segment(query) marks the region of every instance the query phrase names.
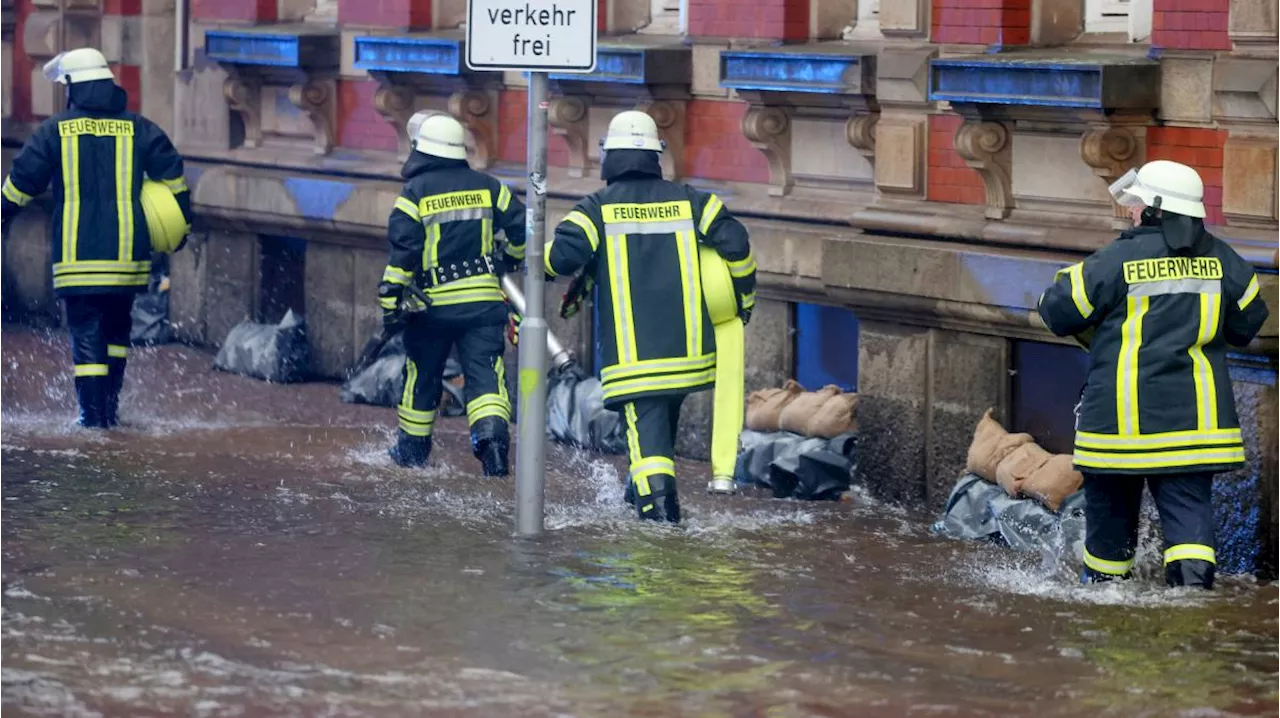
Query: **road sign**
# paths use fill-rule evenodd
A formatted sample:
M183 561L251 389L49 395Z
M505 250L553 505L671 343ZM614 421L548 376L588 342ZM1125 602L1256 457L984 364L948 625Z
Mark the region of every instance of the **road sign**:
M468 13L466 47L466 65L473 70L507 70L537 72L590 72L595 69L597 30L597 0L468 0Z

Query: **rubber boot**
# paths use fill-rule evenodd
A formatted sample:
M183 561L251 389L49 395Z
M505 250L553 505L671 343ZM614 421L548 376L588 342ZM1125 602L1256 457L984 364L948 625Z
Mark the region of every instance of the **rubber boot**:
M122 359L113 359L108 361L109 369L107 380L107 394L105 402L105 422L107 427L117 427L119 423L119 400L124 381L126 361Z
M1127 574L1120 576L1100 572L1088 567L1084 567L1081 574L1080 583L1084 585L1100 583L1105 583L1117 580L1128 580L1131 576Z
M654 476L649 478L650 494L641 496L636 492L636 506L638 515L641 520L664 522L678 525L681 515L674 476Z
M108 388L108 378L101 376L75 377L75 387L80 410L78 424L84 428L97 429L107 429L106 416L106 403Z
M397 444L389 449L388 453L394 463L402 467L411 468L418 468L426 465L432 448L432 440L431 436L421 437L413 436L401 431L399 431Z
M1181 586L1189 586L1212 590L1216 571L1215 564L1207 561L1195 559L1184 559L1166 563L1166 584L1172 587Z
M500 478L509 476L509 438L507 422L497 417L486 417L479 420L472 426L471 433L473 453L481 461L483 476Z

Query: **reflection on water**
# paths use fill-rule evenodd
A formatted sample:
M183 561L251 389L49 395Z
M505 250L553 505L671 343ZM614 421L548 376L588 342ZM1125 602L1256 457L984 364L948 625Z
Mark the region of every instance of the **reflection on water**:
M392 412L338 404L333 386L278 387L207 372L208 356L173 347L141 353L125 401L126 430L103 437L67 427L72 413L61 344L30 333L5 331L3 434L3 705L6 715L385 716L847 716L1171 716L1275 715L1277 591L1246 578L1226 578L1216 595L1166 590L1149 580L1095 587L1078 587L1072 567L991 547L938 541L924 530L930 517L860 499L852 504L816 505L742 497L721 501L689 492L689 523L680 529L636 524L621 501L620 462L551 448L547 535L534 542L510 537L512 485L481 479L467 446L464 422L442 422L436 465L424 473L397 469L384 459ZM706 468L690 463L680 469L691 478Z

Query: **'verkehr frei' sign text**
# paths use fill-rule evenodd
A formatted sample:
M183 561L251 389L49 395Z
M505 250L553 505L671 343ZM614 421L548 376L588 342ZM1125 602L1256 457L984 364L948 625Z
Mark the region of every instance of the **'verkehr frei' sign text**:
M597 28L597 0L469 0L466 49L466 65L473 70L514 70L550 72L590 72L595 68Z

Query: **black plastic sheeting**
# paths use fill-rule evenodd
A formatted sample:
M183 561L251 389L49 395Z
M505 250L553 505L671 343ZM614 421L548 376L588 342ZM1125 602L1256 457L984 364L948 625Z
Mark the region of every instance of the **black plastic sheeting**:
M309 355L305 321L290 309L278 324L273 325L244 321L232 329L215 358L214 367L220 370L277 383L301 382L308 375Z
M547 436L555 441L578 448L611 454L622 454L626 452L625 428L619 413L604 408L602 386L599 380L573 371L565 371L550 377L547 399Z
M998 485L971 474L964 474L955 486L949 498L942 518L930 528L934 534L955 539L986 540L1021 551L1062 553L1062 549L1072 547L1083 540L1085 527L1085 499L1083 491L1077 491L1065 500L1059 512L1055 513L1033 499L1013 499Z
M810 438L787 432L768 433L745 431L741 435L742 448L734 471L737 483L769 489L775 498L793 498L803 500L838 500L850 487L857 456L857 435L850 433L832 439Z
M133 346L151 346L170 343L176 339L169 318L169 294L167 290L168 257L161 257L153 261L147 292L137 296L132 304L130 341Z
M384 345L373 363L363 371L349 378L341 387L340 398L342 402L389 407L399 405L404 385L403 369L406 357L402 334L397 334ZM443 416L453 417L465 414L465 403L461 389L447 382L461 375L461 367L455 359L448 358L445 365L443 390L451 395L451 400L440 409Z

